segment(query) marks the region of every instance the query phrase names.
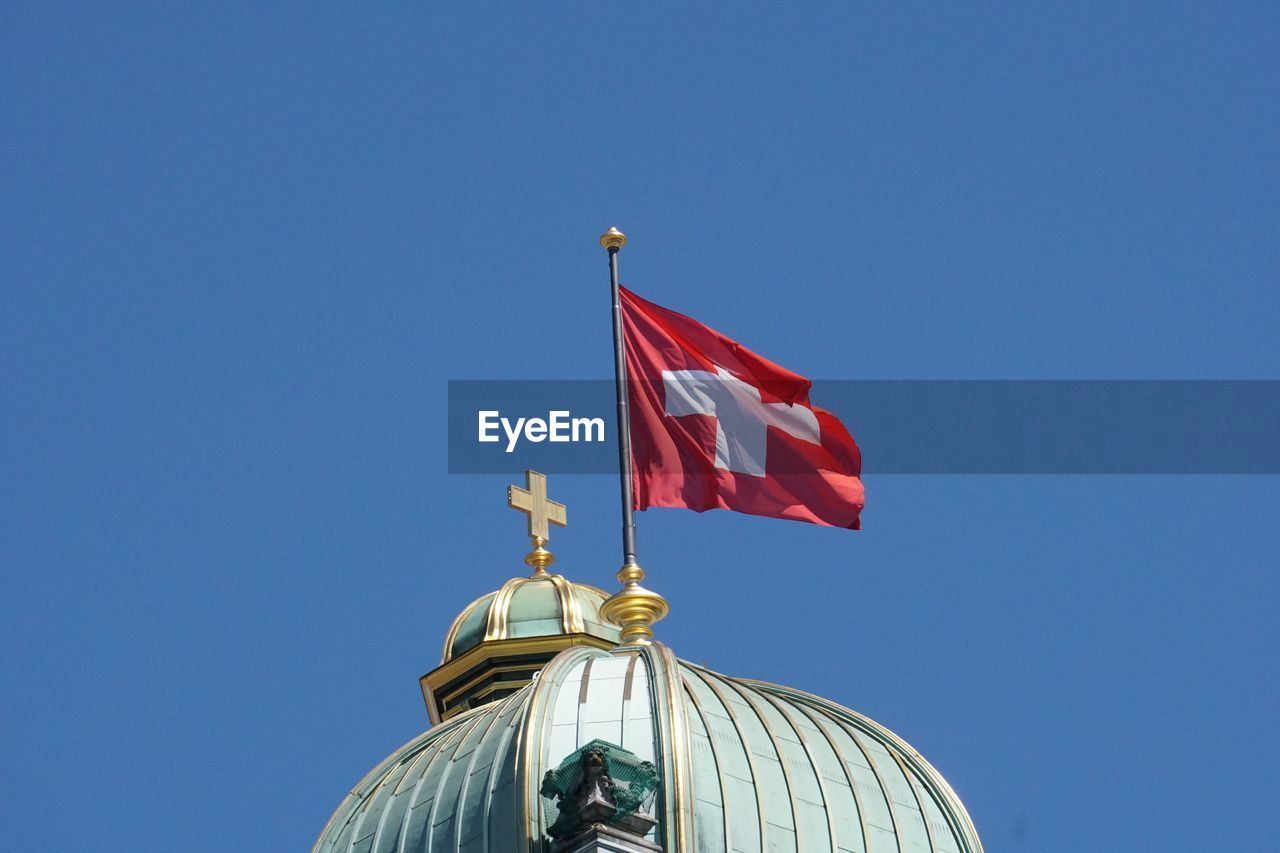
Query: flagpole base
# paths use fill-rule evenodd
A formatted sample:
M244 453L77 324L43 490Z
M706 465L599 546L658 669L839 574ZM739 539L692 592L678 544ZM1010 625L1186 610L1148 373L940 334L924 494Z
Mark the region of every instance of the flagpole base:
M601 605L601 613L604 618L620 627L622 644L645 644L652 641L654 634L651 626L669 613L669 604L660 594L644 588L638 583L645 578L645 571L636 563L630 561L618 571L617 577L624 587Z

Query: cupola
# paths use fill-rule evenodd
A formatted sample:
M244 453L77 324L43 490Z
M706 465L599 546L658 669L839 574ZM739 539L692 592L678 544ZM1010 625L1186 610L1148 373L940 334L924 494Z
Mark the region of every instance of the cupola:
M567 520L564 505L547 499L545 475L530 470L526 475L526 488L508 487L508 505L528 515L532 550L525 559L533 574L508 580L501 588L474 601L457 616L446 635L440 665L419 679L432 723L445 721L464 711L505 698L534 680L536 673L562 650L578 645L610 650L619 643L619 628L603 619L600 608L609 595L596 587L571 582L563 576L546 571L555 558L545 547L549 539L549 524L564 526Z

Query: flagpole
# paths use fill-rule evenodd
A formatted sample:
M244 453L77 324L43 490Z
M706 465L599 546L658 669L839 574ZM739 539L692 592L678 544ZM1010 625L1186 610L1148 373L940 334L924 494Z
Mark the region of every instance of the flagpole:
M611 285L618 437L622 515L622 540L624 561L616 576L623 588L603 603L601 610L603 617L620 627L620 638L623 643L649 643L653 637L652 624L667 616L669 606L662 596L641 586L645 573L636 560L630 416L623 322L618 269L618 254L627 241L625 234L612 226L600 237L600 244L608 252Z
M607 250L611 285L617 422L622 514L622 538L624 565L636 564L633 481L631 446L630 411L628 404L628 383L624 344L618 263L619 252L626 243L625 235L612 226L600 239L601 245Z

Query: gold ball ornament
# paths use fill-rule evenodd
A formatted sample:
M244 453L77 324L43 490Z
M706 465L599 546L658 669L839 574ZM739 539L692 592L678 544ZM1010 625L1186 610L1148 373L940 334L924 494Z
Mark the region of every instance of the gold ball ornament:
M600 238L600 244L607 250L619 250L626 245L627 239L625 235L615 227L610 227Z

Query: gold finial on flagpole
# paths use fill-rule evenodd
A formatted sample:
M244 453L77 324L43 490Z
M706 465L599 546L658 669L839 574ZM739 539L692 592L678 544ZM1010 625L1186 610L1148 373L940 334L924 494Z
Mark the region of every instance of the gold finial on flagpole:
M567 525L566 509L564 505L547 499L546 476L533 470L526 470L526 488L508 485L508 503L510 507L528 515L528 532L534 548L525 558L525 563L534 569L533 578L545 578L548 574L546 570L554 561L554 555L543 546L549 541L549 524L563 527Z
M615 249L619 250L625 246L627 239L625 235L615 227L610 227L600 238L600 245L607 250Z
M617 572L617 578L623 585L622 589L605 601L601 607L601 614L609 621L619 626L621 630L620 638L622 643L649 643L654 635L651 625L665 617L669 611L668 602L659 594L641 586L639 582L645 578L645 571L636 562L628 562Z

